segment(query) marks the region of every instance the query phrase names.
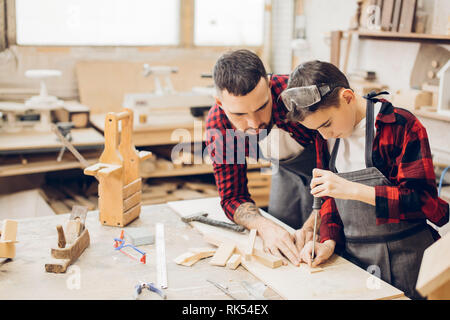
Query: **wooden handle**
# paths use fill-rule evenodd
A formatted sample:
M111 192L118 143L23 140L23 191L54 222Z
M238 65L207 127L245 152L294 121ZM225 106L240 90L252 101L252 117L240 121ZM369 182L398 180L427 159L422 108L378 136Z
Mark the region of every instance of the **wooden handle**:
M56 227L58 234L58 247L61 248L65 248L66 244L66 242L63 227L61 225L57 225Z
M121 120L125 119L131 115L130 112L126 111L121 111L123 112L117 113L115 115L117 120Z

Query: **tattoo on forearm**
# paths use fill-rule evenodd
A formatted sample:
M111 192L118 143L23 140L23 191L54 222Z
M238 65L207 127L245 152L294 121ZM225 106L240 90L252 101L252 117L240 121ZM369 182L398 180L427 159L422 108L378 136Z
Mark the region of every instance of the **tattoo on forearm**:
M258 216L261 216L259 212L259 210L256 205L250 202L247 202L240 205L235 212L234 217L235 222L241 225L247 226L247 223L253 219Z

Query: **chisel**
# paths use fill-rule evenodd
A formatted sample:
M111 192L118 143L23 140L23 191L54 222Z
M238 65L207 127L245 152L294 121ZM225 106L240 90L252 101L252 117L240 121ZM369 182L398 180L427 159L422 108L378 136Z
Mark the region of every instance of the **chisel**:
M321 207L321 198L317 197L314 197L313 204L312 208L313 208L314 219L313 236L313 246L312 251L311 258L312 262L314 260L315 250L315 244L317 228L317 216Z

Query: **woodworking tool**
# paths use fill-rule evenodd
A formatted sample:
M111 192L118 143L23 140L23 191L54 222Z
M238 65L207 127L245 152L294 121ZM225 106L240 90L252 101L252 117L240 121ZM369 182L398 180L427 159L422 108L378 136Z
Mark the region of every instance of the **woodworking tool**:
M58 156L57 161L60 162L65 149L66 148L70 151L81 164L83 168L85 168L89 166L89 164L86 160L78 151L73 145L68 138L67 139L63 132L70 131L69 126L68 124L63 125L59 124L61 125L49 124L51 125L51 129L57 136L60 141L63 145L59 155Z
M199 222L214 226L225 228L231 230L238 232L243 232L247 229L246 228L240 225L225 222L208 218L208 213L204 212L199 212L201 213L197 213L187 216L181 218L183 222L189 223L190 222Z
M134 246L130 244L125 244L124 235L124 231L122 230L120 237L121 238L114 238L114 246L115 250L118 250L129 257L140 262L144 264L146 264L146 253L140 250ZM129 254L124 251L122 251L122 249L128 247L129 247L141 254L141 258L137 258Z
M167 282L167 276L166 261L165 248L164 223L156 223L155 228L156 240L155 238L156 244L156 250L157 254L156 258L157 266L157 286L164 289L168 287Z
M157 293L162 299L166 299L167 298L166 294L159 289L153 284L155 283L149 283L141 282L135 286L134 298L137 300L143 289L148 289L149 291Z
M314 260L315 250L315 244L317 228L317 216L321 207L321 198L315 197L314 196L313 204L312 208L313 208L314 219L313 236L313 246L312 251L311 258L312 262Z
M233 296L229 291L229 290L218 283L211 280L207 279L207 281L214 285L216 287L227 295L234 300L239 300Z

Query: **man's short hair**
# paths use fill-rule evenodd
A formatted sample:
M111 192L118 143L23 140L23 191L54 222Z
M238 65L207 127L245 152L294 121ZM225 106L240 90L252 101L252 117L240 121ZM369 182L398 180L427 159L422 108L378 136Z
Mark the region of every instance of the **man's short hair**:
M267 75L265 68L260 58L254 53L245 49L240 49L223 54L216 63L213 70L213 76L216 88L220 91L226 90L231 94L235 96L242 96L246 95L254 89L262 78L266 79Z

